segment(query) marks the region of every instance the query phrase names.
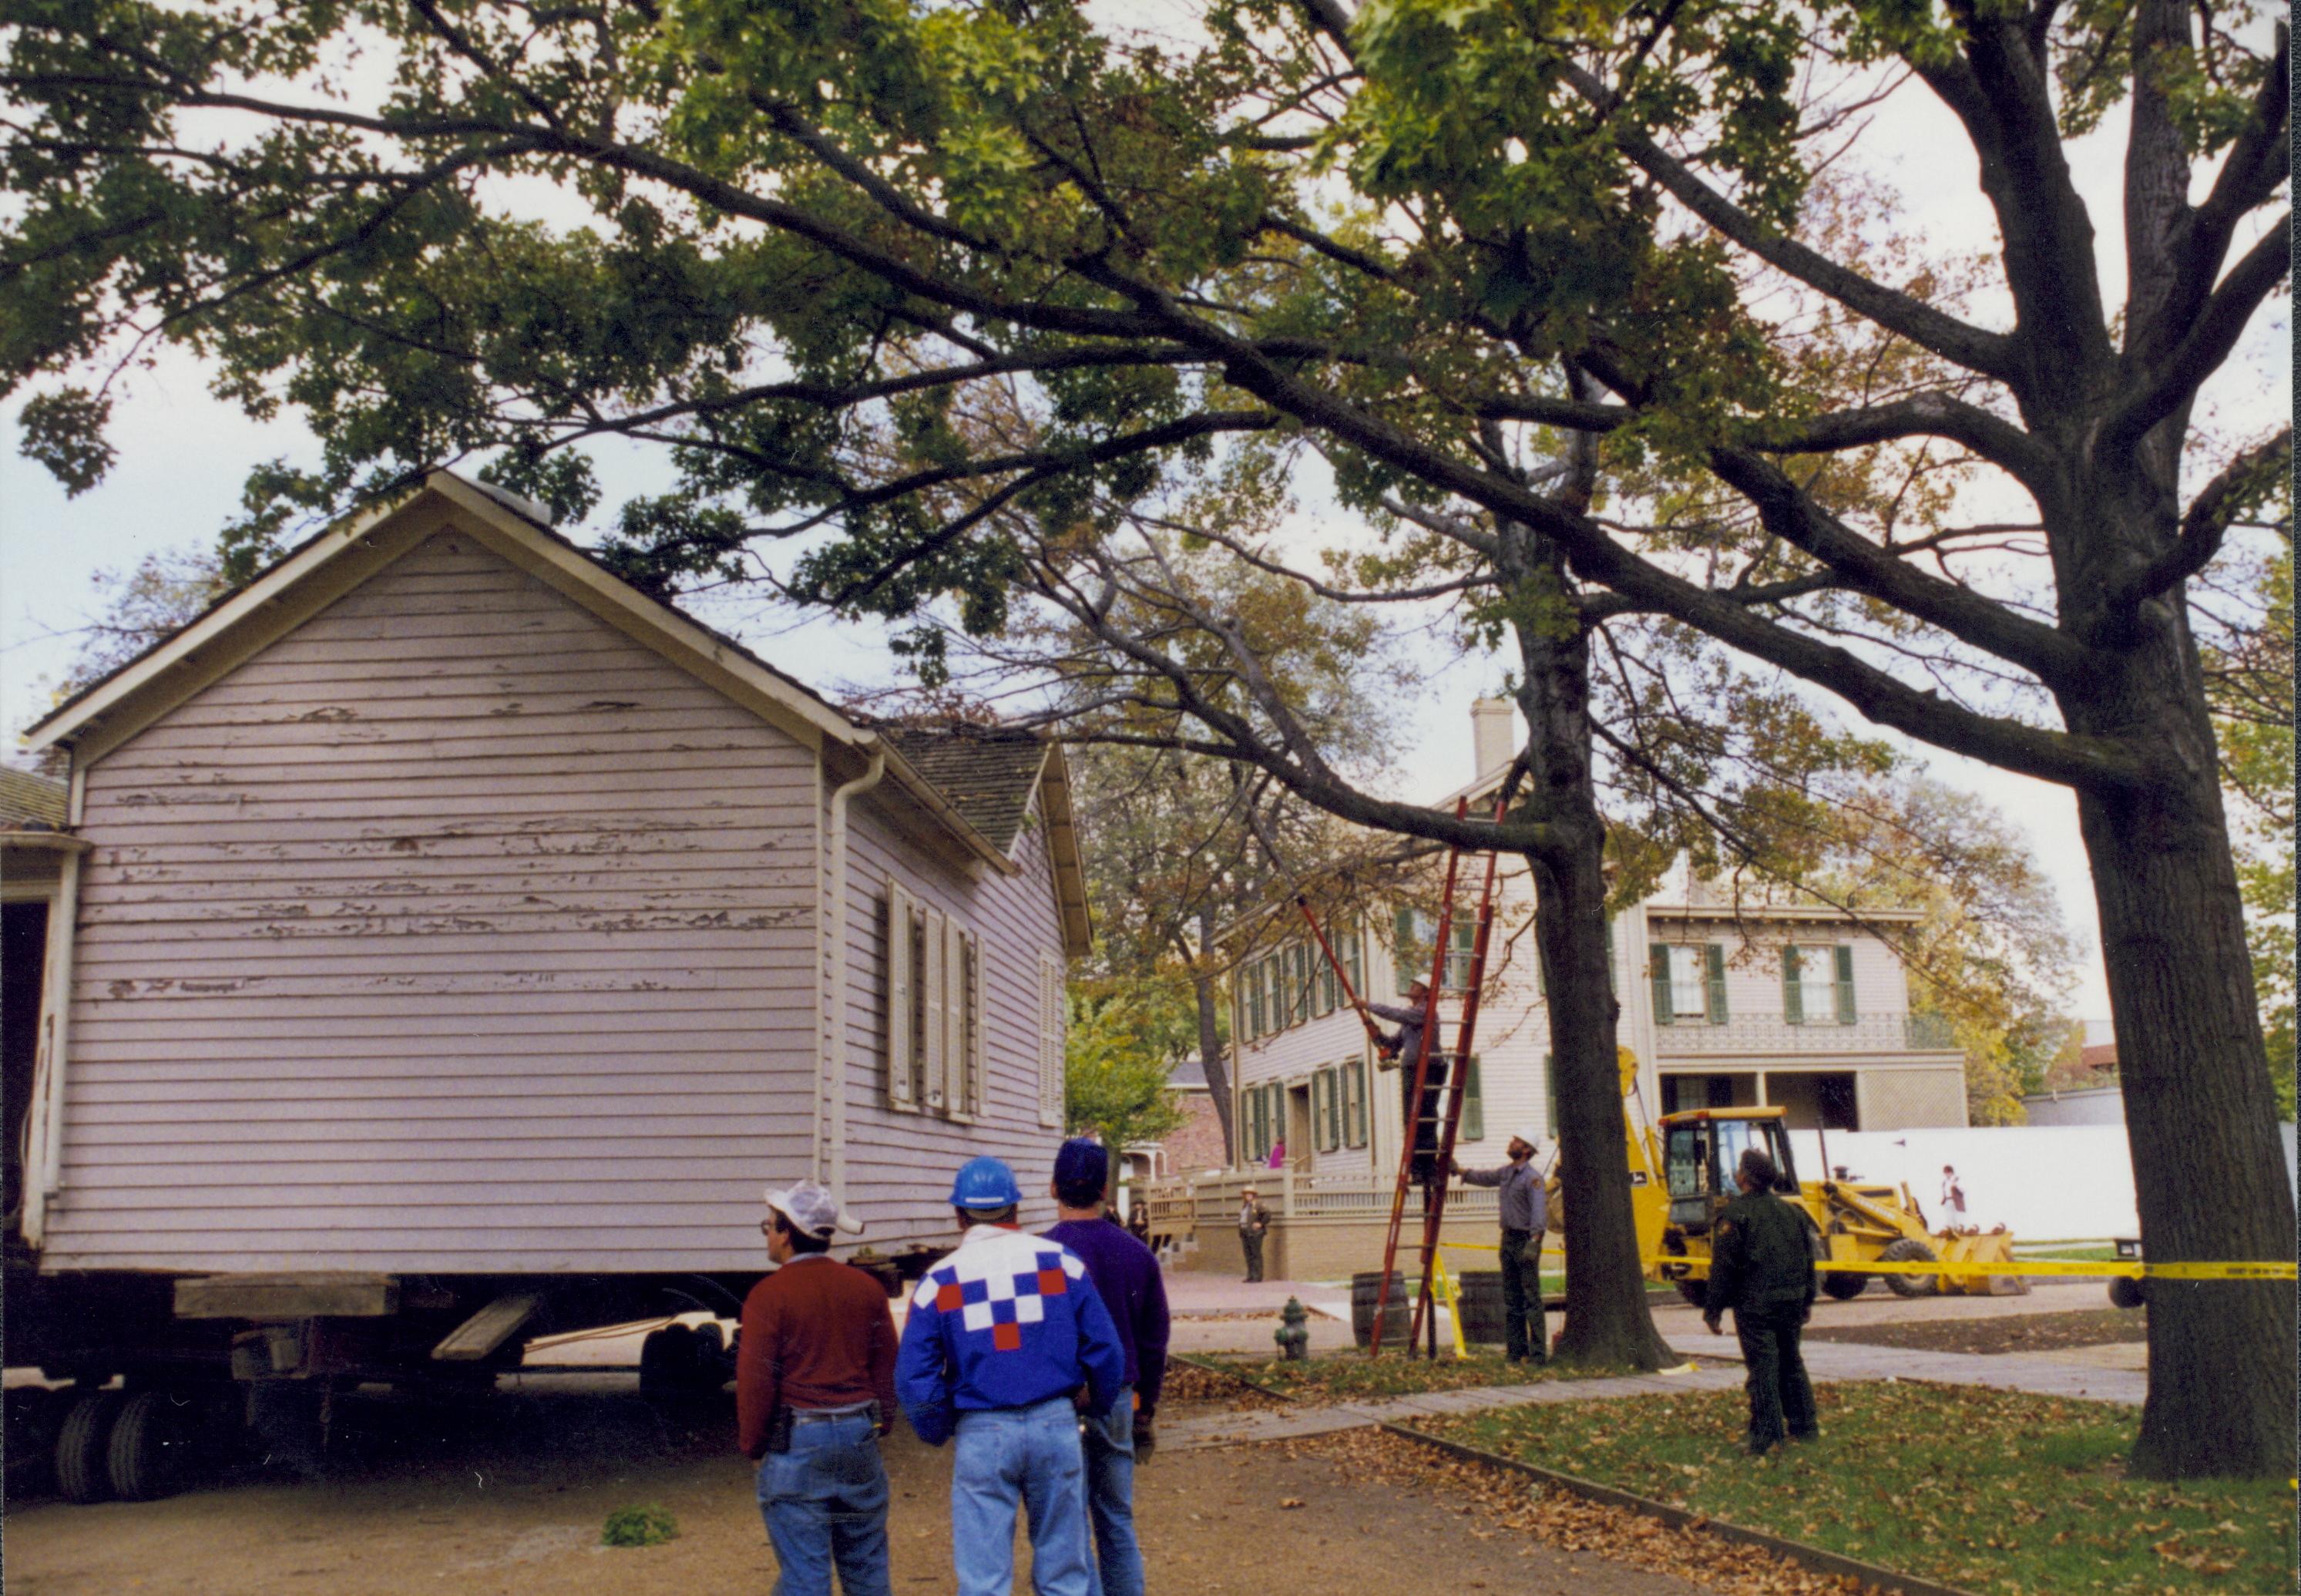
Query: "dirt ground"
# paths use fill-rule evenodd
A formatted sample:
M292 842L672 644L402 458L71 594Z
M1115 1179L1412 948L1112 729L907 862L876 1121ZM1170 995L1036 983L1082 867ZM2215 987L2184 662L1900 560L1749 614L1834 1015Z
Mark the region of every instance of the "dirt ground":
M53 1500L11 1506L4 1526L10 1596L280 1596L286 1592L392 1596L426 1590L488 1596L558 1596L571 1589L603 1589L631 1596L767 1589L774 1567L754 1503L750 1467L732 1453L732 1414L723 1406L683 1416L661 1416L604 1377L575 1376L484 1399L453 1415L373 1414L349 1430L354 1456L324 1483L297 1483L251 1471L233 1482L157 1502L76 1507ZM1209 1596L1260 1596L1276 1583L1310 1591L1418 1586L1442 1556L1450 1589L1590 1596L1684 1596L1694 1585L1517 1536L1468 1536L1459 1511L1420 1492L1368 1481L1317 1453L1258 1448L1163 1454L1138 1475L1138 1515L1155 1587ZM949 1450L932 1451L899 1428L886 1454L895 1496L891 1520L895 1589L925 1596L952 1591L948 1524ZM648 1549L602 1549L599 1525L616 1508L657 1504L677 1517L678 1538Z

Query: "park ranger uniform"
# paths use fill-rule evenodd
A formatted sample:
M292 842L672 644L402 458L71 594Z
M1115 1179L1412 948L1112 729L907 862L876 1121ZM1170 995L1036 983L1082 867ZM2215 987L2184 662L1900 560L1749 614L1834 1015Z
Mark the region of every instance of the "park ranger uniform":
M1703 1318L1713 1330L1728 1307L1735 1310L1736 1333L1745 1359L1751 1412L1746 1447L1760 1455L1784 1438L1811 1440L1819 1433L1812 1391L1802 1358L1799 1336L1818 1291L1810 1220L1802 1209L1763 1190L1739 1197L1724 1207L1717 1222Z

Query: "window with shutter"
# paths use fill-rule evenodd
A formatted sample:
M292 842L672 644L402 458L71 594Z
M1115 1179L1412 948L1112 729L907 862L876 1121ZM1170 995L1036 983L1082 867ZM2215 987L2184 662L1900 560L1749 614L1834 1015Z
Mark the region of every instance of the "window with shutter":
M1479 1058L1475 1055L1467 1061L1462 1086L1463 1100L1460 1128L1460 1140L1469 1141L1483 1141L1485 1132L1481 1065Z
M1268 1015L1268 1029L1271 1033L1282 1032L1290 1023L1281 955L1274 951L1265 957L1262 962Z
M1841 1024L1851 1025L1856 1022L1858 1015L1853 980L1853 948L1849 945L1840 945L1834 948L1837 1020Z
M887 1035L888 1101L891 1107L909 1113L918 1109L916 1071L917 1018L914 950L916 909L910 893L891 879L887 896L885 933L887 974L884 1017Z
M1449 990L1467 990L1469 985L1475 943L1476 930L1475 920L1466 917L1459 920L1450 927L1450 947L1444 983Z
M1312 969L1311 984L1314 1014L1322 1017L1332 1013L1336 1006L1337 1000L1332 965L1322 948L1309 951Z
M1707 975L1705 948L1694 945L1672 945L1669 949L1669 965L1672 1013L1675 1023L1692 1024L1706 1016L1707 1006L1706 982Z
M1310 1082L1311 1092L1314 1146L1320 1151L1328 1150L1332 1113L1328 1092L1331 1075L1327 1070L1320 1069L1313 1072Z
M1242 965L1238 973L1238 982L1245 996L1248 1020L1247 1039L1251 1040L1260 1037L1267 1032L1264 999L1261 988L1261 965L1257 961Z
M1343 934L1341 950L1342 962L1348 975L1351 990L1361 995L1366 991L1363 972L1361 938L1357 929L1351 929Z
M1713 1025L1725 1024L1728 1018L1725 966L1725 948L1721 943L1709 943L1703 948L1705 982L1704 1007L1707 1022Z
M1066 1097L1064 1074L1066 1036L1065 994L1065 967L1058 955L1042 952L1041 965L1041 1004L1040 1119L1042 1128L1059 1129L1063 1127Z
M1348 1098L1345 1129L1348 1144L1352 1147L1366 1147L1368 1138L1368 1065L1361 1053L1345 1065Z
M1674 1024L1676 1012L1670 965L1671 950L1666 944L1650 944L1649 956L1652 986L1652 999L1655 1022L1659 1025Z
M1786 1024L1803 1024L1804 1018L1803 993L1802 988L1801 950L1795 944L1784 946L1782 967L1784 1016Z
M1615 917L1610 915L1605 917L1604 923L1609 990L1610 996L1619 992L1617 966L1618 959L1615 932Z
M941 910L929 907L924 913L920 982L924 994L924 1046L921 1051L921 1074L924 1082L923 1102L930 1111L940 1114L946 1108L946 1097L949 992L947 983L948 965L945 955L949 918Z

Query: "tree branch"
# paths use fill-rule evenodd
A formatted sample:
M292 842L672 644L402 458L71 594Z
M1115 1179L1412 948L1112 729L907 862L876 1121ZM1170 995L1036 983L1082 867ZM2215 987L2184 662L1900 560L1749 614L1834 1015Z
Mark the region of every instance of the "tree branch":
M2171 351L2135 380L2096 437L2096 455L2113 455L2132 449L2151 429L2180 408L2232 350L2256 311L2290 271L2291 217L2289 210L2244 255L2213 290L2186 334Z
M2145 601L2203 571L2217 555L2238 508L2252 497L2272 472L2290 472L2292 455L2292 430L2289 423L2272 438L2235 457L2203 488L2184 515L2177 539L2122 588L2111 603L2129 607Z
M1751 441L1769 454L1810 454L1863 447L1914 436L1937 436L1953 440L2033 487L2044 481L2052 469L2052 455L2020 428L1944 391L1920 393L1894 403L1838 412L1761 427Z

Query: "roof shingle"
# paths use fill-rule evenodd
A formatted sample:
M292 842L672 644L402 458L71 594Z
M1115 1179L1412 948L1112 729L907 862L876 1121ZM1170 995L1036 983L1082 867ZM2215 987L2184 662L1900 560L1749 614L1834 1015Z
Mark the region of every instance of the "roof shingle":
M1045 763L1048 745L1035 733L1023 730L956 723L933 728L882 723L877 728L906 762L945 797L964 819L1001 851L1011 849L1020 832L1040 772Z
M0 767L0 829L23 829L29 826L61 829L66 823L68 786L64 782L28 772Z

